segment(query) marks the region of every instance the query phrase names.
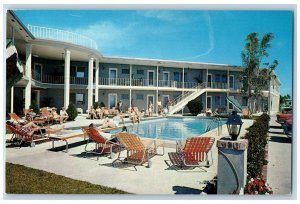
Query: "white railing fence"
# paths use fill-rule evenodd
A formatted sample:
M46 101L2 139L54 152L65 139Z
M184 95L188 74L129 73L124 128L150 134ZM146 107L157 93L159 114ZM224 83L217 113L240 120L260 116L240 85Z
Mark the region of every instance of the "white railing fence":
M28 25L27 28L36 38L46 39L67 42L74 44L79 45L97 50L98 48L97 43L93 40L89 38L79 34L67 31L56 29L38 26Z

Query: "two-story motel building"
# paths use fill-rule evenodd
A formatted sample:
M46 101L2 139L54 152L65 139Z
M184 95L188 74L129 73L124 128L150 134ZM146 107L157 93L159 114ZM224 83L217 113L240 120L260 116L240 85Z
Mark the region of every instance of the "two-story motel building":
M24 77L11 88L11 95L7 97L7 112L16 112L17 103L22 103L24 108L28 108L34 99L41 108L44 100L52 100L56 108L67 107L72 102L77 108L81 108L85 111L95 102L102 102L109 108L115 107L118 101L122 100L124 108L136 106L141 110L146 108L150 100L154 105L154 112L157 112L157 101L161 101L164 107L170 99L178 103L180 96L194 93L194 97L199 97L203 104L203 110L221 108L225 111L233 110L234 106L226 100L226 96L234 96L242 106L247 106L247 99L240 93L241 84L238 77L243 70L241 67L222 64L218 64L165 60L112 57L104 56L98 51L96 42L78 34L60 30L23 24L12 11L7 11L6 38L11 40L18 56L22 63ZM276 77L271 84L271 111L279 111L280 81ZM258 111L265 110L268 103L268 89L260 101ZM178 111L186 106L182 105Z

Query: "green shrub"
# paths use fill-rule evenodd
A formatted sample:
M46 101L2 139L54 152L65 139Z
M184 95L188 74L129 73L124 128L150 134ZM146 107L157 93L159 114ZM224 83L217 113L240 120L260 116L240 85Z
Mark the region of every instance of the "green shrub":
M98 105L100 108L100 103L98 102L94 102L93 107L95 109L97 109Z
M254 123L254 124L247 129L248 131L246 134L245 138L248 139L247 165L248 176L252 178L258 177L262 172L262 168L265 163L266 163L265 156L265 148L267 144L268 140L268 136L269 124L270 117L266 114L262 114Z
M38 105L36 101L34 100L32 100L32 102L30 106L29 107L29 108L34 110L32 111L38 114L40 113Z
M76 108L74 104L70 103L66 111L67 112L69 116L68 120L74 121L78 114Z
M191 101L187 104L187 106L191 114L196 115L200 113L201 113L202 109L203 109L203 105L201 101L197 99L195 99Z
M100 109L102 107L106 107L106 106L101 100L100 105Z

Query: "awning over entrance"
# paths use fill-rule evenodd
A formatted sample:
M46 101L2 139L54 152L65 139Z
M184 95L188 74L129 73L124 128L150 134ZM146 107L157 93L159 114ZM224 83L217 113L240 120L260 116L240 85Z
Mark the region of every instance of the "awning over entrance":
M233 106L240 111L242 111L242 107L238 101L232 96L229 96L225 98L230 102L230 104L231 102Z

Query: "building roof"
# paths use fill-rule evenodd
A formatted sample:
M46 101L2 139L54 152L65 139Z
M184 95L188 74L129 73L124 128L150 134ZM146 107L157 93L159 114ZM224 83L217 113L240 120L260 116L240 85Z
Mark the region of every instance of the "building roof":
M116 57L103 57L100 62L110 63L131 64L145 65L152 66L168 67L181 68L203 69L205 69L224 70L235 71L241 71L244 69L240 67L232 65L224 64L207 63L199 62L180 61L168 60L154 59L140 58L136 58Z

